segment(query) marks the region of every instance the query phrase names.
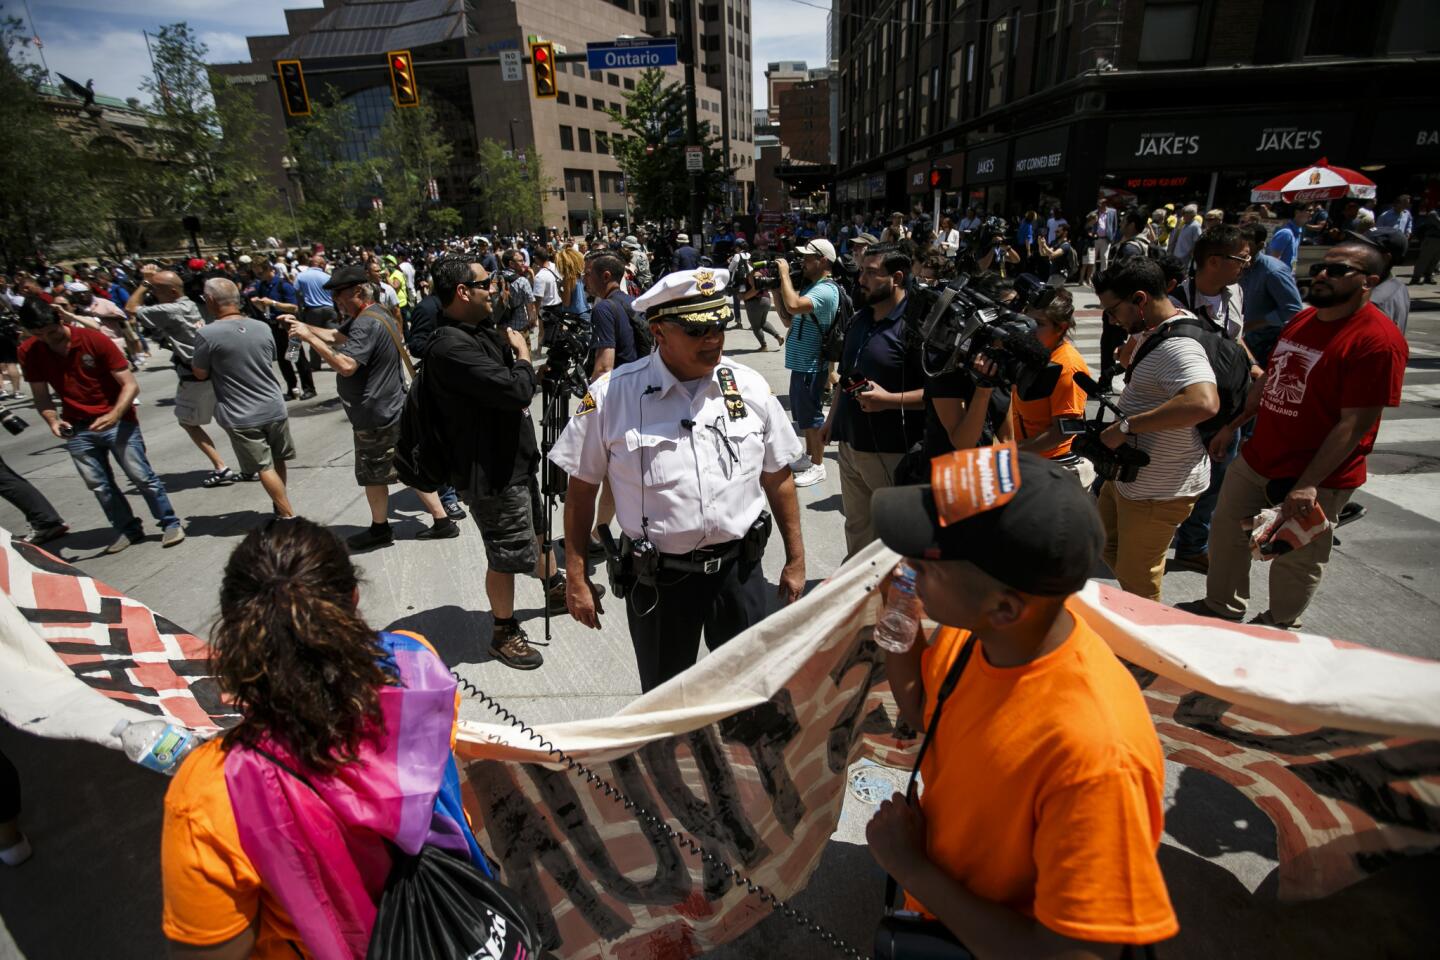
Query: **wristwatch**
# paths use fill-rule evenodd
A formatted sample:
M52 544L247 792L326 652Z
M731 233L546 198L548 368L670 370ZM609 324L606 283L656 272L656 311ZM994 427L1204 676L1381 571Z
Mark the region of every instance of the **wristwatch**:
M1130 423L1127 417L1119 421L1119 432L1128 436L1132 434Z

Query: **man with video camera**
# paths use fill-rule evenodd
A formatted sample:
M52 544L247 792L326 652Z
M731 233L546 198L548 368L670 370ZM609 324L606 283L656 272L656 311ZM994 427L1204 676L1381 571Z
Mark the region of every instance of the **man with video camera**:
M953 483L883 489L874 498L873 511L878 537L916 569L916 592L939 629L900 653L886 653L886 670L902 719L925 734L916 766L925 788L917 800L913 788L882 803L867 827L867 845L878 863L906 893L904 908L920 915L887 914L876 937L876 957L902 959L915 956L1120 958L1130 946L1152 945L1179 931L1156 855L1163 827L1164 757L1142 694L1126 668L1089 624L1071 596L1084 587L1105 540L1093 501L1062 467L1008 445L952 452L934 463ZM978 487L979 510L958 491Z
M1123 417L1107 427L1099 439L1112 451L1129 443L1150 457L1133 481L1106 480L1100 492L1100 512L1106 533L1105 559L1124 590L1158 601L1166 554L1176 531L1210 483L1210 461L1196 426L1216 414L1221 407L1216 378L1204 348L1195 338L1168 335L1166 327L1185 317L1198 323L1192 314L1176 306L1166 295L1166 278L1159 264L1149 258L1136 256L1116 261L1095 280L1095 288L1107 321L1128 333L1163 338L1142 353L1127 375L1127 385L1118 402Z

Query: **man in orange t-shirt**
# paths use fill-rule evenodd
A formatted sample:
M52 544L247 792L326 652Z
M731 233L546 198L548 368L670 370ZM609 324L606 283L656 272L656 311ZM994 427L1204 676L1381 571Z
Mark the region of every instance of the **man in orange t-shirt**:
M1179 929L1155 855L1163 828L1163 755L1139 687L1068 598L1083 587L1103 548L1104 537L1094 501L1062 466L1008 446L959 451L935 462L962 465L974 483L893 488L876 492L873 507L879 538L917 568L917 590L930 617L942 624L928 645L921 638L904 654L887 654L887 671L903 718L917 729L929 731L940 689L967 645L974 646L941 710L920 770L924 788L917 805L899 794L882 804L866 832L875 859L907 891L907 908L936 918L977 957L1049 956L1119 957L1125 945L1150 944L1173 936ZM958 502L978 484L995 507Z
M1089 373L1088 366L1070 339L1074 326L1074 301L1068 290L1060 289L1053 292L1043 306L1031 306L1023 312L1036 322L1036 337L1050 353L1050 361L1061 367L1055 388L1046 397L1036 400L1022 400L1017 389L1012 390L1011 411L1019 450L1050 459L1059 459L1069 454L1074 437L1060 433L1058 421L1064 419L1084 419L1087 395L1073 380L1077 372Z

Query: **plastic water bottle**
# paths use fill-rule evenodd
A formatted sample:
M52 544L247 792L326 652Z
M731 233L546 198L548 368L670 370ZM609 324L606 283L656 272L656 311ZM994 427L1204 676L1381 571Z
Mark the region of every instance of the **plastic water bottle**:
M875 642L883 649L893 653L903 653L909 650L913 644L918 630L922 606L916 594L915 580L916 572L910 564L902 562L896 569L892 579L887 605L873 631Z
M301 357L302 345L300 338L290 336L285 354L286 361L292 364L297 363Z
M194 734L187 730L159 719L133 722L126 720L119 721L112 730L112 736L120 738L125 754L134 762L167 775L172 775L179 767L182 760L199 742Z

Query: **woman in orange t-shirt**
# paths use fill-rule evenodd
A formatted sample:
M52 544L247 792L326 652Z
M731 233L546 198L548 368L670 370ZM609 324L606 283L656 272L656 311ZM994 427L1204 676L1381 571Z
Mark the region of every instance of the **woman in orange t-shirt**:
M904 720L919 730L930 730L941 688L958 665L958 679L940 709L920 770L924 786L917 802L899 794L882 804L866 831L872 855L907 893L906 906L936 919L977 957L1052 956L1118 958L1127 945L1149 945L1179 931L1156 856L1163 827L1164 758L1144 700L1133 678L1071 601L1101 553L1103 534L1094 501L1059 464L999 446L954 452L949 458L994 458L970 474L1000 489L983 499L999 506L950 512L946 489L912 485L879 491L872 506L878 536L917 568L916 587L930 617L942 624L930 644L886 655L888 675Z
M1075 459L1071 453L1072 437L1061 434L1058 422L1063 419L1084 419L1087 395L1073 380L1077 372L1089 373L1087 365L1070 339L1075 325L1073 298L1067 290L1058 289L1047 306L1040 308L1031 307L1024 312L1036 322L1036 336L1049 351L1051 361L1060 365L1061 371L1055 387L1048 396L1037 400L1021 400L1017 390L1013 392L1010 408L1018 449L1070 465Z

